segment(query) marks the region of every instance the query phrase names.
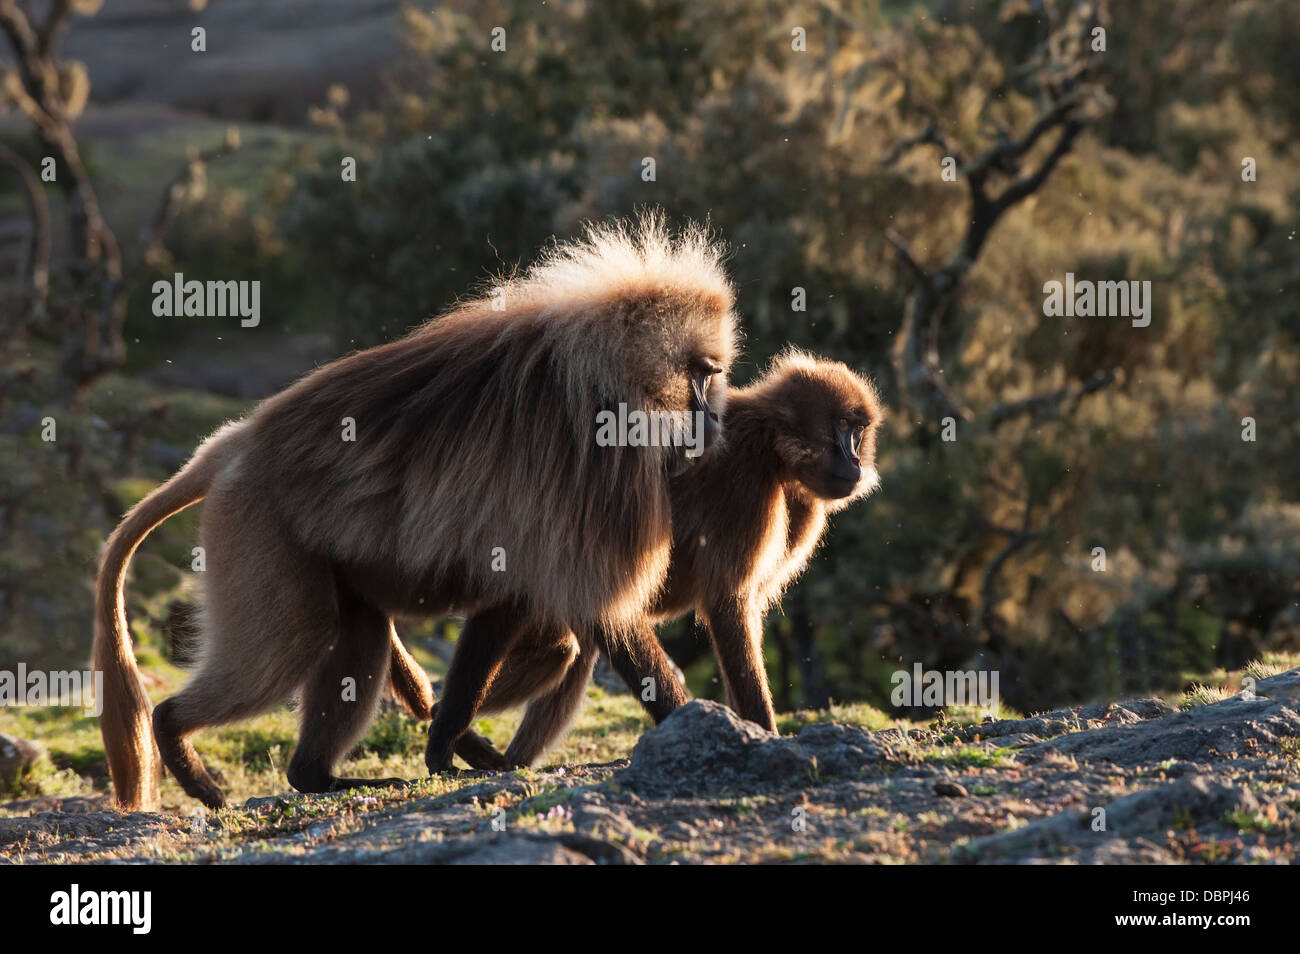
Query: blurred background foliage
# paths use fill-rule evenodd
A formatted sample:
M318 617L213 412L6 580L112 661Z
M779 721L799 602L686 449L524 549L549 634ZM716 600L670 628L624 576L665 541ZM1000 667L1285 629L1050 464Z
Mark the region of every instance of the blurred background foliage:
M1300 649L1300 429L1297 216L1300 152L1300 7L1289 0L1151 0L1139 4L904 2L759 3L737 0L599 3L486 0L396 11L403 49L364 96L331 81L300 121L244 124L244 151L188 193L161 256L141 264L128 288L126 366L95 381L60 416L60 450L41 444L34 423L58 392L46 379L48 344L34 333L5 362L3 517L9 537L0 569L0 659L83 658L89 647L89 581L98 544L123 508L168 474L206 429L321 359L391 339L584 222L659 205L675 220L705 219L730 246L746 348L732 379L743 385L787 342L844 361L876 379L893 411L880 444L882 491L836 517L824 546L767 623L767 657L781 711L855 699L886 705L895 668L998 668L1004 700L1022 712L1089 698L1168 690L1275 650ZM1025 133L1047 108L1059 65L1086 61L1092 97L1085 130L1036 190L999 219L955 297L937 348L944 375L972 412L951 442L900 391L894 351L917 281L886 236L899 235L922 268L936 272L953 258L972 215L966 183L940 177L944 150L918 138L932 124L943 144L968 158ZM264 318L256 333L155 319L149 286L178 270L195 277L262 279ZM1043 284L1069 273L1085 279L1152 281L1153 321L1144 329L1117 318L1043 318ZM130 605L146 642L192 583L185 555L192 526L173 522L143 552ZM722 695L706 642L687 619L660 631L700 695ZM1094 53L1079 34L1064 60L1050 57L1051 24L1105 22L1106 51ZM1055 141L1051 134L993 177L1004 184L1036 167ZM993 410L1060 390L1063 398L1000 419ZM87 150L111 178L134 160L99 153L91 136ZM506 53L490 50L494 26L506 27ZM1114 372L1104 387L1077 393L1094 374ZM356 158L357 181L341 181L343 158ZM1240 176L1245 156L1257 160L1257 182ZM1244 417L1255 419L1258 440L1242 440ZM794 28L806 30L806 52L791 49ZM121 222L144 216L122 197ZM806 290L806 311L792 309L793 289ZM643 158L655 159L655 181L642 180ZM146 208L157 188L134 189Z

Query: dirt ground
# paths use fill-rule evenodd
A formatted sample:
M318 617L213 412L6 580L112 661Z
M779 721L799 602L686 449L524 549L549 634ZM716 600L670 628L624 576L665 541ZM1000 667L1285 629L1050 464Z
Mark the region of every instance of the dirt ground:
M15 863L135 862L316 863L1073 863L1291 863L1300 839L1300 669L1259 681L1255 697L1239 696L1180 712L1155 699L1071 708L1026 719L901 732L830 723L808 724L795 737L769 734L713 702L694 701L640 739L629 761L492 775L473 773L414 782L407 789L356 791L327 796L283 795L250 799L238 808L193 815L106 812L102 799L39 799L7 806L31 816L0 819L0 861Z

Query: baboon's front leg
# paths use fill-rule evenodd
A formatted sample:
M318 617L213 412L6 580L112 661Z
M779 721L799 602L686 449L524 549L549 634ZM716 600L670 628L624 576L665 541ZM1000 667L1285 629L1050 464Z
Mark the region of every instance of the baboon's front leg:
M637 624L631 632L615 635L602 628L597 628L593 634L594 642L606 655L614 669L640 701L657 725L670 714L689 700L689 695L678 681L667 656L656 636L653 628L648 619Z
M759 615L738 598L730 597L713 603L708 607L706 621L725 684L730 705L743 718L754 722L770 731L776 731L775 713L762 653L762 630Z
M505 760L515 766L532 766L563 735L581 707L592 672L599 655L594 646L589 645L584 647L578 658L568 669L561 682L545 694L531 701L505 755Z
M487 696L491 684L512 646L528 622L526 615L516 606L504 605L478 612L469 619L460 637L430 729L425 763L432 774L451 769L455 745L471 724Z

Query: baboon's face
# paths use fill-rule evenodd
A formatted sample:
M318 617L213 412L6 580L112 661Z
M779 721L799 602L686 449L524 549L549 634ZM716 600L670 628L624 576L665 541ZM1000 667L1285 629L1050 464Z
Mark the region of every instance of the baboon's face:
M847 500L870 493L879 483L875 462L876 433L883 414L879 400L872 386L842 365L824 362L818 365L815 373L798 375L788 390L787 399L791 414L787 419L790 430L783 444L794 449L790 463L798 480L816 496L826 501Z
M688 394L686 402L686 439L682 446L676 448L668 466L669 476L678 476L718 442L722 431L721 412L725 403L726 387L726 372L720 361L722 356L711 349L701 348L687 358L684 369Z
M664 328L646 327L628 342L628 358L646 384L645 392L652 409L670 412L687 426L685 443L674 450L668 469L674 475L683 471L695 460L718 442L722 434L722 414L725 407L728 374L734 355L736 322L728 302L691 300L680 303L672 323Z

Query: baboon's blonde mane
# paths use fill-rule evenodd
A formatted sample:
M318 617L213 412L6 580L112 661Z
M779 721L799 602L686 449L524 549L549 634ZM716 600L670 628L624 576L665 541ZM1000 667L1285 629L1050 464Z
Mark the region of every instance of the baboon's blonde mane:
M387 345L363 351L319 370L257 410L253 418L263 472L276 474L274 496L301 498L279 508L298 536L336 559L373 562L389 558L410 569L454 571L475 592L512 594L569 623L602 618L637 620L666 572L668 543L665 461L672 448L603 448L596 445L597 415L620 402L641 410L689 406L687 359L703 350L730 362L736 334L732 289L721 266L723 251L696 225L672 235L659 215L644 215L632 223L590 226L581 239L557 243L532 267ZM356 420L356 444L340 444L336 429L344 416ZM508 575L492 571L489 556L498 547L511 555ZM310 505L313 499L333 499L329 509ZM562 555L572 561L562 573L554 561Z
M585 305L615 297L634 296L667 288L690 291L715 298L730 308L735 294L723 268L725 248L711 239L705 227L692 223L673 235L661 214L646 213L631 221L587 225L579 239L559 242L543 252L537 262L505 285L506 293L553 302L565 301Z
M511 276L500 276L446 314L416 330L414 336L444 336L467 324L493 322L500 341L531 334L539 322L548 348L563 360L571 394L615 388L631 402L663 403L665 395L638 393L639 382L664 379L667 362L678 362L686 352L707 344L714 358L727 367L736 354L738 331L733 309L735 293L722 265L727 251L696 223L672 232L661 213L650 212L627 221L586 225L578 238L555 242L529 267Z

